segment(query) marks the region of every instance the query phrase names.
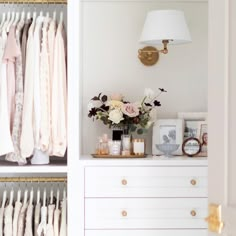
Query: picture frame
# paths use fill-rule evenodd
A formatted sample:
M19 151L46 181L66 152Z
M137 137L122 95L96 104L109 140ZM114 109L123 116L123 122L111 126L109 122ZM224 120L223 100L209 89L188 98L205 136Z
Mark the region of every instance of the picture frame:
M173 151L173 155L182 155L183 132L184 130L184 123L183 119L158 119L154 124L153 128L152 147L152 154L155 155L161 155L162 153L161 151L157 149L156 144L165 144L163 143L170 144L179 144L179 148L174 152Z
M184 120L184 140L188 139L189 138L198 138L199 140L199 130L201 122L207 122L207 112L179 112L178 114L178 118Z
M200 151L199 156L207 156L208 154L208 126L206 121L202 121L204 122L199 122L198 134L198 138L201 144L201 153Z

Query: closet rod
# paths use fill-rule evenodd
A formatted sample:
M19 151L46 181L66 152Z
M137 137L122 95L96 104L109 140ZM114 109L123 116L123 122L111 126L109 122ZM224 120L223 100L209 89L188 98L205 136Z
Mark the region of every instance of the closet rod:
M67 4L67 0L7 0L9 1L5 0L0 0L0 3L5 4Z
M11 183L16 182L39 182L37 183L41 182L43 183L46 182L51 182L49 183L56 182L67 182L67 177L0 177L0 182L13 182Z

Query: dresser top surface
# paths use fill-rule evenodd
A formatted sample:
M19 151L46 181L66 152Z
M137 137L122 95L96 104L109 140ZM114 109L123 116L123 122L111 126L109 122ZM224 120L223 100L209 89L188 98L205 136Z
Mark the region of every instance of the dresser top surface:
M80 161L83 165L96 166L103 166L116 165L123 166L121 165L128 166L126 165L133 166L154 166L152 165L159 166L207 166L208 162L207 157L196 157L192 158L184 156L177 156L169 158L168 157L156 156L152 156L150 155L144 158L95 158L90 155L84 155L80 156Z

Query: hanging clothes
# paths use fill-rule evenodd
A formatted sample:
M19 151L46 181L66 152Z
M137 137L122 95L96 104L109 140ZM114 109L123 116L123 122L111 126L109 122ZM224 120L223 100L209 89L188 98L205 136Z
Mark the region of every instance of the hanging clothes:
M25 219L28 206L28 205L27 201L26 203L24 202L22 207L20 213L18 221L18 225L17 236L24 236L25 224Z
M67 200L65 197L62 202L61 218L60 232L59 236L67 236Z
M22 62L22 66L23 80L23 84L24 82L25 75L26 61L27 49L27 45L29 29L32 23L32 19L27 19L25 22L23 29L23 31L21 41L21 46Z
M42 234L44 236L46 235L47 227L47 208L46 206L42 206L41 209L41 221L39 225L37 230L37 234L40 235Z
M33 204L29 204L27 209L26 218L26 223L24 236L33 236L33 228L32 224L33 218L33 212L34 208Z
M40 236L42 235L37 233L39 224L40 222L40 218L41 204L39 201L36 205L35 209L34 220L34 236Z
M67 118L66 120L67 114L67 82L66 63L66 59L65 36L64 27L61 21L58 26L55 40L54 57L54 66L52 86L52 105L51 109L52 121L52 141L53 147L52 154L56 156L64 156L66 151L67 143Z
M48 206L48 222L46 230L46 236L54 236L53 219L54 221L53 217L54 218L55 205L53 204L52 204Z
M3 225L4 221L4 217L5 205L3 205L0 209L0 236L3 236L3 227L4 223Z
M51 92L50 71L49 50L48 32L50 20L51 19L47 18L44 21L42 31L42 42L41 46L40 65L40 95L41 111L40 132L40 147L43 152L47 152L49 149L50 140L51 122L50 108L51 102Z
M12 228L13 224L12 219L13 211L13 207L10 203L6 208L5 210L4 217L4 236L12 236Z
M20 139L22 123L23 103L24 96L23 93L23 83L22 58L22 54L20 48L21 47L20 43L20 39L22 34L22 30L24 26L24 21L20 21L17 25L16 30L16 35L17 51L19 51L19 55L16 59L15 72L16 70L16 82L15 80L16 85L15 104L15 114L13 118L12 141L13 139L14 148L14 152L9 154L6 156L6 160L13 162L18 162L19 165L23 165L26 164L26 159L21 156L20 147Z
M59 236L60 228L60 222L61 210L58 208L56 208L54 212L54 226L53 224L54 232L54 236Z
M1 137L5 137L1 139L0 152L0 156L14 151L13 143L11 138L10 127L10 120L8 107L7 92L7 83L6 64L1 62L0 67L0 123ZM7 35L5 27L3 26L0 33L0 61L2 61L6 45L7 39Z
M12 229L13 227L13 232L12 236L17 236L18 225L18 221L22 205L23 204L19 201L16 201L15 204L14 212L13 221L13 225Z
M8 112L10 120L10 129L12 133L14 116L15 112L15 79L16 81L15 74L15 63L16 59L20 54L20 50L18 46L17 45L15 31L16 33L16 29L14 25L12 26L11 26L6 44L5 52L3 58L3 62L6 63L7 69L7 84L8 104Z
M34 17L31 25L29 29L28 35L27 48L25 76L24 89L24 101L23 105L22 124L21 143L20 141L21 155L25 158L29 157L33 154L34 146L34 142L33 119L33 114L34 82L34 32L36 21Z

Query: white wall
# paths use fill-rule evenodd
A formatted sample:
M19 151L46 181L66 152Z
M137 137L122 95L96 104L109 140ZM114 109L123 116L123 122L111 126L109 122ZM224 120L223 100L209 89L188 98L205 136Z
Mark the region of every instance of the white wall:
M208 27L207 2L201 1L190 2L182 1L177 2L139 1L127 1L99 2L83 2L83 16L82 55L83 70L82 75L83 101L82 128L83 148L82 153L86 154L94 152L95 144L98 136L105 132L111 133L100 121L93 121L87 117L87 103L92 97L100 92L108 94L115 92L120 92L129 100L136 101L142 97L144 88L150 87L156 90L160 87L164 88L169 92L160 97L162 106L159 110L159 117L175 117L178 111L207 111L207 55ZM179 9L184 11L191 34L193 42L189 44L173 46L169 46L169 53L166 55L161 55L159 63L151 67L147 67L141 64L137 56L138 49L142 47L138 42L145 18L148 11L155 9ZM147 137L149 154L151 145L151 130Z

